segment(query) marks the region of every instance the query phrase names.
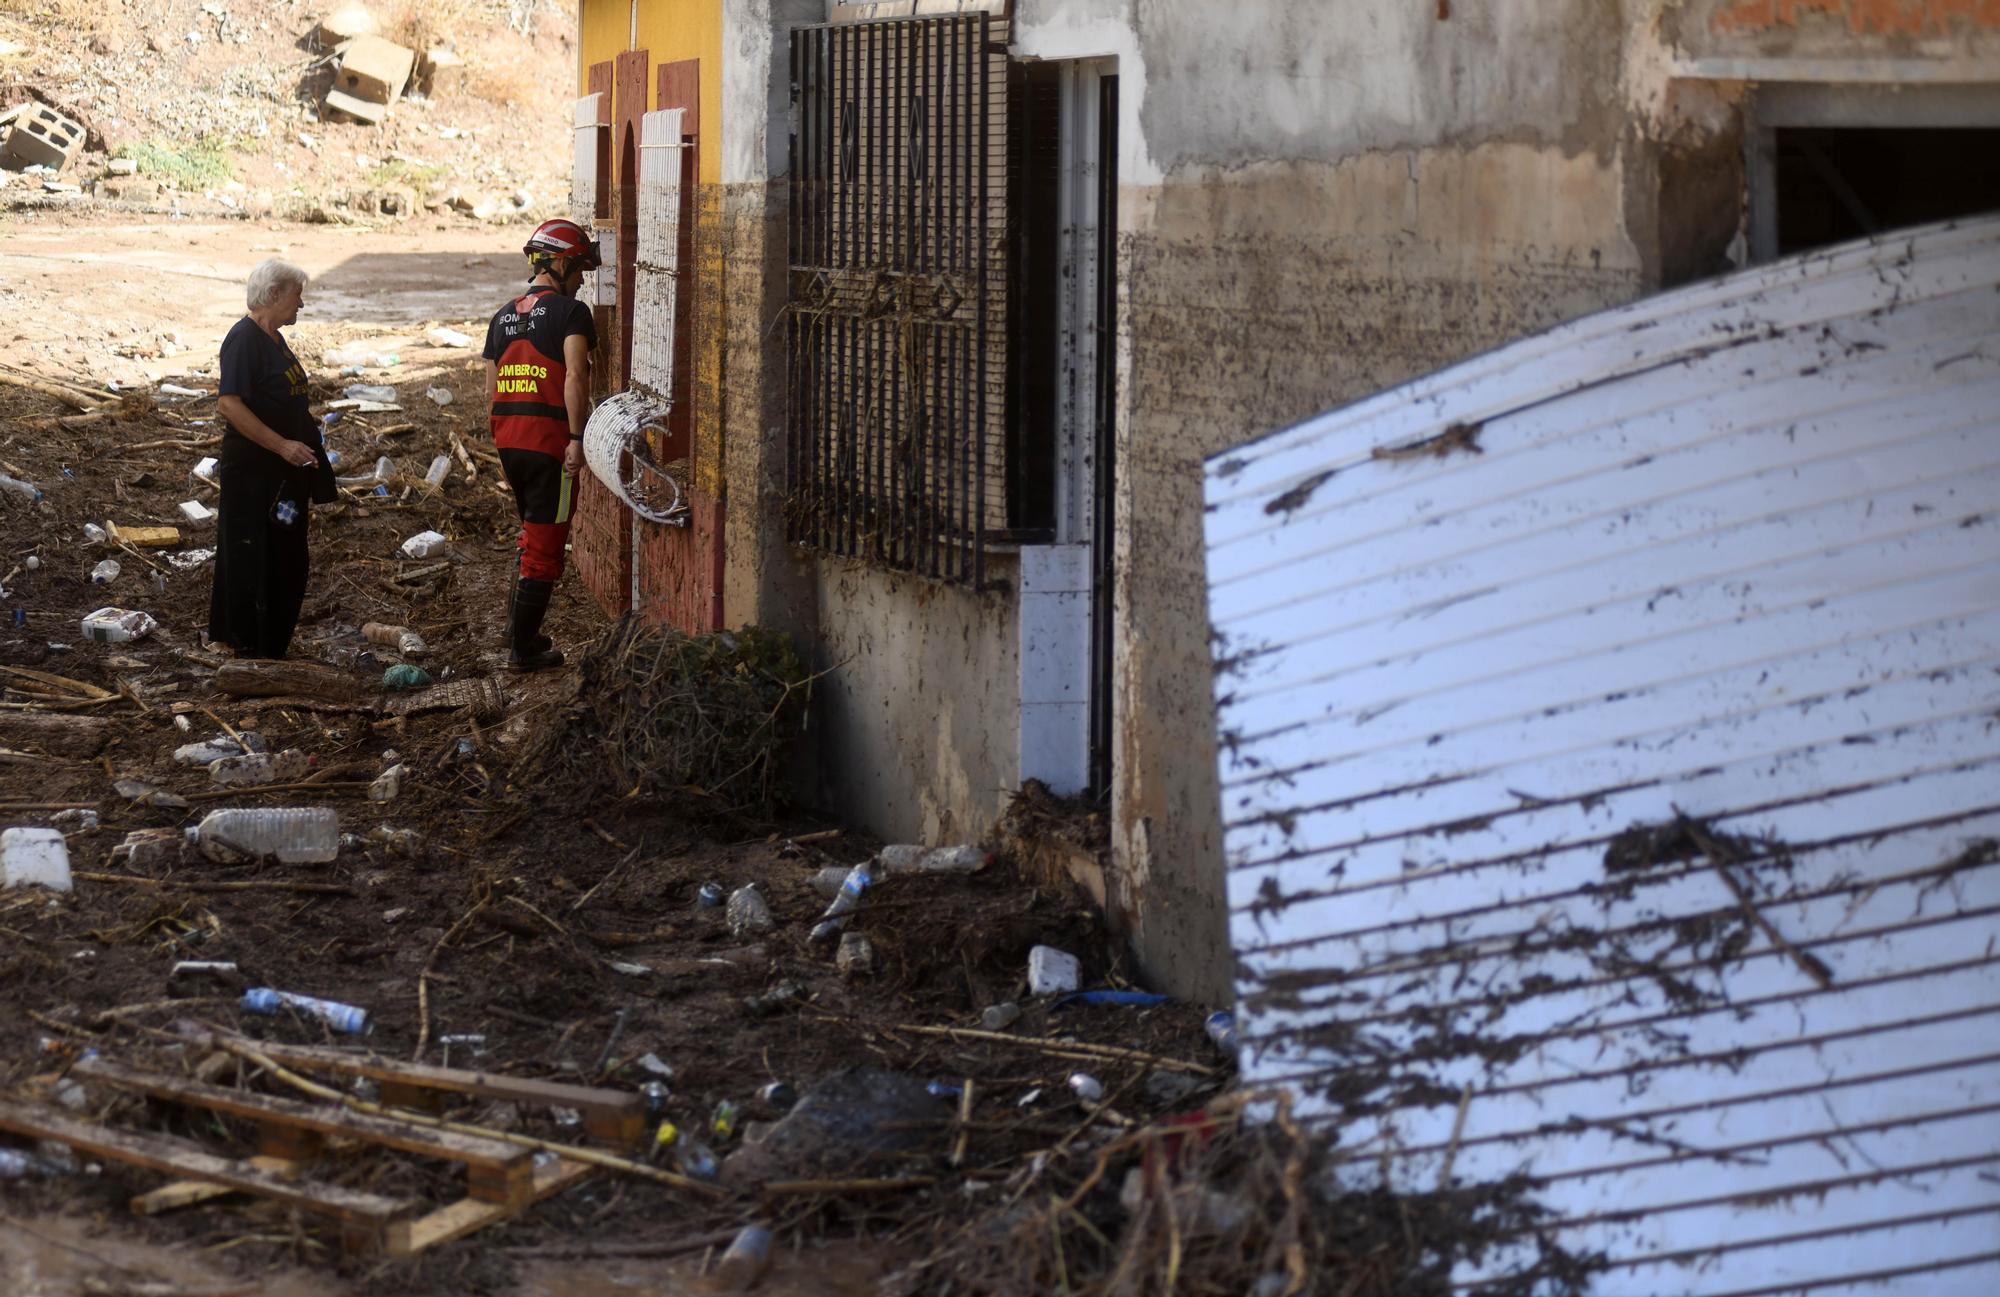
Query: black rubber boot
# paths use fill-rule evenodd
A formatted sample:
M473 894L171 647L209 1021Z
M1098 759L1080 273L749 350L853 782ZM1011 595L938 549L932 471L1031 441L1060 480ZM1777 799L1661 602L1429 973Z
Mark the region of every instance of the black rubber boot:
M555 588L552 581L522 578L517 581L510 609L510 632L509 669L518 672L528 672L561 666L565 658L539 633Z
M506 642L511 654L513 644L514 626L521 578L517 578L516 582L510 588L510 592L507 616ZM553 649L553 640L548 635L538 633L532 638L531 647L538 653L544 653Z

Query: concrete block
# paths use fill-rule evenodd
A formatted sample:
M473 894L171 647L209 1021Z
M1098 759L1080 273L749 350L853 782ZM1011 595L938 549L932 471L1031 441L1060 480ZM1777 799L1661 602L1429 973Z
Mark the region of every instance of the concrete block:
M365 100L386 105L394 103L407 84L416 60L415 52L380 37L364 36L354 40L343 53L336 71L335 88L344 93Z
M16 827L0 832L0 872L5 872L0 882L6 888L39 885L61 892L69 892L72 888L69 858L64 835L54 828Z
M329 49L345 41L376 34L380 28L378 22L366 6L358 3L350 3L337 6L318 21L317 34L321 47Z
M434 98L450 92L460 79L464 64L463 58L453 49L440 46L426 51L418 58L414 78L414 89L426 96Z
M40 103L28 104L13 121L0 155L17 169L38 164L60 171L67 167L84 145L86 134L82 125Z

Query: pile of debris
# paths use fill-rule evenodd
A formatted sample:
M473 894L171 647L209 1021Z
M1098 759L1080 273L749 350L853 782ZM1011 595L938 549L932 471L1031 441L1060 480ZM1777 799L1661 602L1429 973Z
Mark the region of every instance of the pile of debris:
M438 92L463 65L463 59L447 44L435 44L419 52L379 36L379 23L366 6L352 2L324 16L315 31L319 45L333 56L335 75L322 103L327 112L372 125L381 123L408 89L430 96Z
M524 756L518 784L563 788L566 796L643 793L685 801L713 812L770 804L790 751L803 730L812 679L785 635L755 626L697 636L643 623L629 615L600 638L581 663L573 693L539 743Z

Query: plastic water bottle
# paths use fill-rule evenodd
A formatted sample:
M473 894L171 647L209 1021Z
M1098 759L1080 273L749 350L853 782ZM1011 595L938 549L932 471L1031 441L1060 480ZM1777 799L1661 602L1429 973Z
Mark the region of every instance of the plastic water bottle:
M434 458L425 475L425 482L432 487L440 486L450 470L451 458L448 454L441 453Z
M211 859L226 861L238 856L257 858L268 856L286 864L327 863L336 859L339 851L339 817L332 808L258 808L226 808L209 813L199 825L186 829L186 838Z
M24 481L0 472L0 488L11 492L31 502L38 502L43 499L44 494L40 488L29 482Z
M872 882L872 876L867 863L855 865L849 872L839 893L824 913L821 922L811 931L810 939L815 942L831 940L844 928L848 915L859 906L862 895Z
M714 1290L722 1293L747 1291L755 1286L770 1264L773 1241L773 1231L763 1224L750 1224L741 1230L723 1254L711 1278Z
M240 1004L247 1011L262 1014L276 1014L282 1006L288 1006L303 1014L325 1021L333 1030L346 1034L366 1034L369 1030L369 1015L365 1009L332 1001L261 987L245 991Z
M102 560L95 565L90 574L90 579L93 584L104 585L116 579L122 571L121 565L115 560L107 558Z

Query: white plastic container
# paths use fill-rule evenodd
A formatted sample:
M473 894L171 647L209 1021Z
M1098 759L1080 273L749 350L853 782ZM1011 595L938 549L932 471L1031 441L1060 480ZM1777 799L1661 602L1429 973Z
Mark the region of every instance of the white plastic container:
M196 499L180 502L178 508L186 522L196 526L203 526L213 523L218 513Z
M0 883L8 888L35 884L66 893L72 890L69 856L63 833L55 828L17 827L0 832Z
M81 634L85 639L99 643L122 643L144 638L157 628L157 623L147 612L107 607L92 612L81 619Z
M413 559L426 559L443 552L450 542L440 533L428 530L409 537L401 546L401 552L407 557ZM432 465L435 472L438 463L449 464L448 457L440 456L438 461ZM439 473L435 481L428 474L426 480L435 485L443 478Z
M1045 946L1035 946L1030 951L1028 975L1030 993L1036 995L1063 994L1077 990L1080 983L1080 963L1076 957L1058 949Z
M450 471L451 459L449 455L441 453L435 457L425 474L425 483L433 487L440 486ZM427 535L435 535L438 533L423 533Z
M210 456L200 459L191 472L191 483L213 486L219 484L219 461L216 457Z
M228 808L209 813L199 825L187 828L186 837L209 859L227 863L269 856L285 864L327 863L336 859L339 849L339 816L332 808Z

